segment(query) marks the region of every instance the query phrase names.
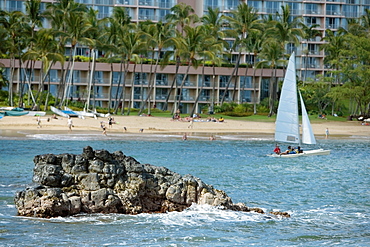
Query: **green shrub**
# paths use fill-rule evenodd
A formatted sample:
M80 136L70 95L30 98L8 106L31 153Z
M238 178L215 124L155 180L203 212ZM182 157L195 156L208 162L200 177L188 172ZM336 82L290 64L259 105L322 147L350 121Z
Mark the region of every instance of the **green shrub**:
M247 117L253 115L253 113L251 112L241 112L243 113L237 112L224 112L223 114L228 116L235 117Z

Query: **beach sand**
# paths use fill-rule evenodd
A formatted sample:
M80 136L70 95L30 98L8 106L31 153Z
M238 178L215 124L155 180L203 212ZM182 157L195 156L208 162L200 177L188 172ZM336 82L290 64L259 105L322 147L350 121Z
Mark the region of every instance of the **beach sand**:
M72 132L69 131L67 124L67 119L58 116L58 119L51 119L51 115L41 116L41 128L37 123L37 117L27 116L23 116L13 117L7 116L0 119L0 136L4 137L25 135L26 134L38 134L43 133L52 134L75 133L94 133L92 134L102 133L101 122L107 127L107 135L115 133L158 134L180 134L185 133L209 136L214 135L221 135L222 133L231 134L246 134L267 136L272 138L274 132L275 124L270 122L259 122L243 120L230 120L226 119L223 123L200 121L189 122L183 121L173 121L172 118L137 116L114 116L115 123L110 129L107 118L100 118L96 119L92 118L81 119L77 118L73 118L73 125ZM315 134L316 138L321 139L325 138L325 129L329 128L329 138L337 138L356 137L361 136L366 137L370 137L370 126L364 126L358 121L352 121L342 122L322 120L320 123L313 123L312 127Z

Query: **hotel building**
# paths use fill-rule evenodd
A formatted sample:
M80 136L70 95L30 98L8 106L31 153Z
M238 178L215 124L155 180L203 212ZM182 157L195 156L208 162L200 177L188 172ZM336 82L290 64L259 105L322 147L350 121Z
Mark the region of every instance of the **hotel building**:
M205 68L204 88L200 90L202 70L199 66L198 70L192 67L185 83L181 98L180 108L183 113L190 112L199 93L199 101L196 106L196 112L200 112L212 103L218 104L224 96L224 102L248 103L259 102L268 96L269 84L272 70L266 69L254 71L252 69L240 68L237 75L232 78L231 83L227 88L227 83L232 73L232 68L217 67L215 77L210 67ZM307 26L317 24L324 38L326 29L336 30L340 27L346 28L347 23L346 18L354 18L362 16L370 6L370 0L333 0L319 1L315 0L269 1L246 0L247 5L254 7L261 15L274 14L281 11L281 6L289 5L292 17L300 17ZM207 11L208 7L219 8L222 12L227 13L237 8L241 1L237 0L101 0L74 0L76 2L88 5L99 11L98 18L111 16L114 6L126 7L134 23L147 20L159 21L164 19L174 5L181 2L191 5L198 16L202 16ZM302 40L298 47L291 45L287 47L288 51L296 51L297 74L302 77L312 78L331 70L324 63L324 52L318 48L323 42L320 37L309 40ZM125 107L139 108L143 99L147 97L150 65L136 66L130 65L126 80L124 96ZM96 106L107 107L109 100L109 94L118 92L119 64L114 65L112 72L109 64L97 63L94 78L93 98ZM155 80L155 86L151 96L151 107L162 109L172 81L175 75L175 65L170 65L157 72ZM77 62L74 69L69 97L75 100L87 100L88 63ZM60 64L55 64L50 73L50 82L45 84L45 89L49 89L52 94L56 95L60 75ZM8 11L25 11L24 1L10 0L1 0L0 9ZM13 78L15 92L19 86L19 82L24 78L24 70L17 68ZM39 76L37 69L31 79L32 90L37 88ZM175 89L168 100L167 110L171 110L174 106L175 98ZM186 69L186 66L181 66L178 75L180 84ZM77 55L86 55L87 48L79 47ZM0 61L8 68L10 67L9 61L4 59ZM42 0L42 8L45 8L45 3L55 1L49 0ZM283 70L278 70L277 77L283 77ZM245 64L247 56L243 55L240 62ZM236 52L230 61L235 62ZM255 82L251 81L253 76L257 77ZM36 68L40 68L41 64L37 63ZM43 27L48 27L46 20Z

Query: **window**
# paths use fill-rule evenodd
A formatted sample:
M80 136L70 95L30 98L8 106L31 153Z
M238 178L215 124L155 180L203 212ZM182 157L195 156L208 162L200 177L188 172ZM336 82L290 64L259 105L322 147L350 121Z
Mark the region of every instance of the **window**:
M257 10L261 11L262 9L262 1L248 1L248 5L252 7Z
M305 4L305 13L308 14L319 14L318 8L317 4Z
M104 83L103 76L103 71L95 71L94 75L95 81L95 83Z
M319 50L316 44L308 44L308 49L309 55L319 55Z
M358 17L358 6L352 5L344 5L343 8L343 14L348 18L354 18Z
M153 6L153 0L139 0L139 5L148 6Z
M305 17L306 23L307 26L311 26L316 24L320 24L317 22L317 18L315 17Z
M202 101L208 101L210 99L211 91L212 90L202 90L200 94L199 100Z
M49 77L51 82L59 82L58 71L56 70L50 70L49 73Z
M226 1L226 5L225 9L234 10L236 9L239 4L239 0L228 0Z
M313 57L307 57L307 67L310 68L317 68L318 66L317 58Z
M221 77L220 75L220 87L226 87L227 84L230 76L226 76L222 75Z
M25 10L24 2L22 1L7 1L7 8L9 12L16 11L20 11L24 12Z
M166 16L169 14L170 14L170 10L168 9L160 9L156 11L157 15L157 19L160 20L164 21Z
M171 8L173 5L173 1L171 0L163 0L159 1L159 7L164 8Z
M295 51L296 53L296 48L294 44L293 43L289 43L286 45L288 54L290 54Z
M241 91L241 100L243 103L245 102L249 102L253 101L251 99L252 92L248 90L245 90Z
M337 15L341 14L339 12L339 5L328 4L326 7L326 14L329 15Z
M326 28L333 29L337 29L339 25L339 19L337 18L326 18Z
M248 77L242 76L240 78L240 87L243 88L252 88L252 77Z
M97 11L98 9L98 16L97 14L98 19L100 19L111 16L112 12L112 7L106 6L96 6L94 7Z
M155 96L156 100L165 100L167 96L168 92L168 89L166 88L156 88L156 89L155 93L156 97Z
M298 3L291 2L293 3L288 3L288 5L290 9L290 13L293 15L299 15L300 13L300 4Z
M80 77L81 71L77 70L74 70L73 72L72 81L75 83L79 83L81 82L81 78Z
M159 73L157 74L156 75L156 85L167 85L168 83L168 74L163 74Z
M95 4L108 5L113 5L113 0L95 0Z
M112 83L115 84L119 84L120 76L121 73L119 72L113 72L112 77Z
M209 75L204 75L204 77L201 75L199 75L198 80L198 86L201 87L202 87L202 78L204 78L203 87L210 87L211 85L211 76Z
M208 7L211 7L212 9L219 8L219 4L218 2L220 1L216 0L205 0L204 3L204 9L208 9Z
M134 84L137 85L146 85L148 84L147 77L147 73L135 73Z
M152 20L156 19L154 17L154 9L139 8L139 20Z
M266 12L269 13L275 13L280 11L280 2L266 2Z
M183 80L185 75L183 74L178 74L177 77L177 85L181 85L181 84ZM189 78L188 76L185 80L184 85L187 86L189 85Z

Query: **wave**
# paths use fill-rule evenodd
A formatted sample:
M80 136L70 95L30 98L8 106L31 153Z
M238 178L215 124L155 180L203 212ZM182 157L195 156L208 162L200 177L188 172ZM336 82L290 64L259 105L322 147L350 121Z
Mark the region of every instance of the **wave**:
M59 217L47 219L31 217L21 217L25 219L36 220L44 222L53 222L77 224L82 223L89 223L98 225L115 224L128 224L128 223L137 225L156 224L168 226L172 227L177 226L198 226L206 224L208 225L214 222L226 222L230 223L243 222L259 222L269 220L279 220L279 217L272 216L253 212L243 212L227 210L223 210L209 205L200 205L194 204L190 207L182 212L174 212L150 214L144 213L136 215L114 214L80 214L68 217Z

